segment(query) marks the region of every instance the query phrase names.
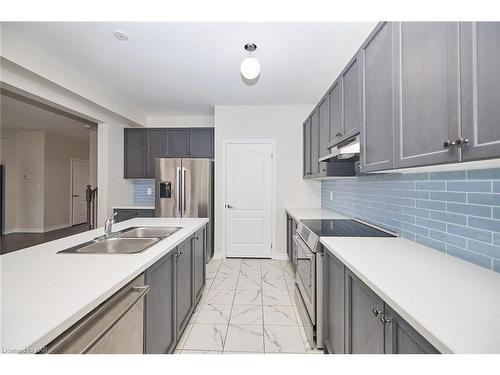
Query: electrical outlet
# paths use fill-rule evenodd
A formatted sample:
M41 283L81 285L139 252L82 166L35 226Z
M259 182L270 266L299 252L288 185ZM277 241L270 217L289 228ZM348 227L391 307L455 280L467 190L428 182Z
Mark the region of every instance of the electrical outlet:
M334 198L334 192L332 191L330 191L330 200L333 200Z
M152 190L153 189L149 188L147 190L147 195L152 195Z

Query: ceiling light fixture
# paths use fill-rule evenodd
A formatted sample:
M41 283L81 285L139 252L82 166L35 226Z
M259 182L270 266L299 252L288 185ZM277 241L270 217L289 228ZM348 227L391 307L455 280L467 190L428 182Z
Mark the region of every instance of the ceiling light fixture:
M129 36L125 33L121 31L114 31L113 34L115 38L121 41L127 41L129 38Z
M252 53L258 48L254 43L249 43L244 46L245 50L249 52L249 56L244 58L241 64L240 69L241 73L243 77L249 80L254 80L259 76L260 72L260 63L256 58L252 57Z

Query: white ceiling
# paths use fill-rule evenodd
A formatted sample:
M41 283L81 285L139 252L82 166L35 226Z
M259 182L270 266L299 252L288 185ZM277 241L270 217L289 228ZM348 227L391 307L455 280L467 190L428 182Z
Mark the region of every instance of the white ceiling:
M23 100L15 96L0 94L0 126L4 129L10 129L18 131L29 130L44 131L54 133L64 137L76 140L82 142L89 143L89 130L84 127L89 124L64 115L55 110L50 110L28 100Z
M2 24L5 32L14 33L50 54L53 59L72 67L149 116L174 115L212 115L214 105L314 104L318 101L373 28L375 23L177 23L170 22L158 23L81 23L36 23L15 22ZM262 69L259 81L255 86L249 86L242 82L238 66L246 54L242 47L248 42L257 43L258 49L253 55L259 59ZM126 42L117 41L111 33L116 30L125 31L131 38Z

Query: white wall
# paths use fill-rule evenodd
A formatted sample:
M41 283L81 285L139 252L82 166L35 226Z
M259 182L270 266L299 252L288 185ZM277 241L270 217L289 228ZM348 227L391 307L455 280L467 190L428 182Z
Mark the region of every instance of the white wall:
M149 127L214 127L214 116L185 116L148 116L146 120L146 126Z
M97 133L98 133L97 129L91 129L89 133L89 183L91 186L93 188L97 186L97 181L98 159L98 148Z
M276 153L275 157L276 169L275 173L276 189L276 229L274 245L276 258L286 257L286 220L285 207L320 207L320 182L303 180L302 123L312 109L314 105L270 105L268 106L215 106L215 139L216 143L215 154L215 244L216 257L221 255L223 241L222 234L222 220L224 212L224 198L222 194L223 177L221 167L225 162L222 157L223 151L223 141L229 139L274 139L276 143Z
M71 214L70 209L71 203L71 158L89 160L89 142L81 142L54 134L55 133L45 132L45 154L44 199L44 231L48 231L70 226L71 224Z

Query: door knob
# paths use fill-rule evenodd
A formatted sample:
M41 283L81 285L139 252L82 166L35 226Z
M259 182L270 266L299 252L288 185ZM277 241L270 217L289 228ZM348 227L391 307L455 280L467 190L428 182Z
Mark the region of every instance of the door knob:
M73 197L79 197L79 195L75 194L73 194Z
M234 208L232 205L228 204L227 203L227 208L230 209Z
M460 147L464 147L468 146L469 142L469 139L461 137L459 137L455 142L456 145Z
M456 144L456 142L454 141L447 140L443 142L443 148L447 148L449 149L455 146Z

